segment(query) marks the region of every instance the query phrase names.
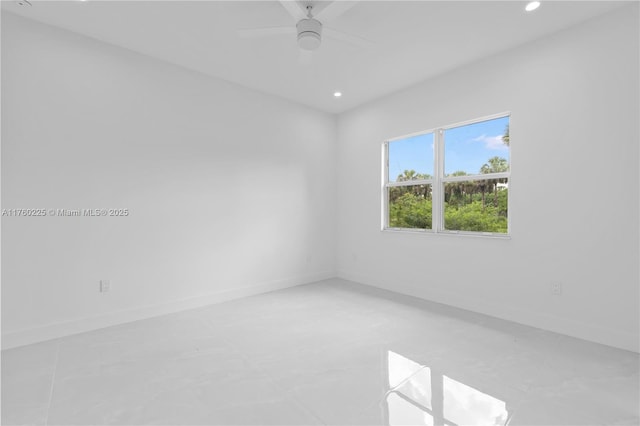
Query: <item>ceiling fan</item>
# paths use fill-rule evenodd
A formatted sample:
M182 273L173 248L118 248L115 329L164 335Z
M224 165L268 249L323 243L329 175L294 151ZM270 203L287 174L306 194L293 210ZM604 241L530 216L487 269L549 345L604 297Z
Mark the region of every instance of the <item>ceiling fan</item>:
M311 60L311 52L320 48L323 36L364 48L370 48L374 43L363 38L326 27L322 23L336 18L356 5L357 1L334 1L315 12L316 7L313 2L307 1L301 2L290 0L279 0L280 5L294 18L295 26L254 28L238 30L238 34L244 38L258 38L279 35L297 35L297 43L300 49L300 61L305 64Z

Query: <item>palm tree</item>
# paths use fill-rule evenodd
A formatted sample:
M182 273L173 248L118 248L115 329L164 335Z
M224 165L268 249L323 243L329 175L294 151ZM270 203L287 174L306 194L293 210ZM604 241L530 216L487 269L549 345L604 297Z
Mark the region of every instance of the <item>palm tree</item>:
M477 183L477 188L480 189L482 196L482 206L483 212L485 209L485 201L486 191L488 187L489 181L487 180L478 180ZM489 170L489 166L485 163L481 168L480 170L481 174L486 174L490 173Z
M501 157L496 156L489 159L487 163L482 166L480 171L482 174L499 173L505 172L509 170L509 165L507 160ZM507 179L495 179L492 185L494 188L494 204L497 208L498 204L497 189L498 188L497 183L505 183ZM483 190L483 209L484 207L484 195L485 195ZM486 185L489 181L484 181Z
M486 164L482 166L481 173L482 169L489 170L485 173L500 173L505 172L509 170L509 165L507 159L500 157L495 156L489 159Z
M445 193L449 193L449 201L455 198L459 206L460 200L464 199L465 187L465 182L450 182L445 185ZM447 176L466 176L466 171L456 171Z
M505 128L505 132L503 136L502 135L502 140L505 145L509 146L510 142L510 138L509 134L510 130L509 128L509 124L507 124Z
M420 194L425 200L430 199L431 199L431 196L430 185L423 185L423 190L421 194ZM419 173L418 178L419 179L427 180L432 179L432 176L428 174L420 174Z
M409 181L418 179L418 175L419 176L415 170L404 170L403 174L398 175L396 181L398 182Z
M418 173L414 170L404 170L403 174L398 175L395 182L401 182L417 180L425 180L432 179L432 176L428 174L422 174ZM421 185L416 185L413 190L414 195L425 198L426 199L430 198L430 193L428 185L423 185L424 187L422 190Z

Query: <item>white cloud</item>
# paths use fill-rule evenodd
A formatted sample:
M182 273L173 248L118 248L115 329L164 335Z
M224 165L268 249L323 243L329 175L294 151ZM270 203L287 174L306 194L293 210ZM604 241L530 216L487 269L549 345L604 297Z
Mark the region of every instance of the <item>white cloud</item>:
M500 150L504 151L508 150L508 146L503 143L502 139L503 135L492 136L488 136L482 135L471 140L477 142L481 142L485 144L485 148L491 150Z

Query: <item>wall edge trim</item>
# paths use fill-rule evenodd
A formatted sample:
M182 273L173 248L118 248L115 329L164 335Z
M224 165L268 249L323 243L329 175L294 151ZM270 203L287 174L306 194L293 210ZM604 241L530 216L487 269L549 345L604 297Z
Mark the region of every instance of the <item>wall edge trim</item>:
M181 299L160 304L152 305L60 322L52 324L14 331L2 333L2 350L9 349L109 327L122 324L222 303L247 297L321 281L335 277L335 271L327 270L314 273L259 283L235 289L221 291L198 296Z

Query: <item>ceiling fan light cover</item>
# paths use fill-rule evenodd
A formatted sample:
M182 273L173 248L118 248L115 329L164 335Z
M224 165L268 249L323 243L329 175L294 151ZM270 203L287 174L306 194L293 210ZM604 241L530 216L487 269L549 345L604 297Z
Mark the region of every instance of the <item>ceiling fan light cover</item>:
M311 18L309 19L303 19L298 22L296 26L298 35L297 38L299 47L306 50L315 50L320 46L321 38L322 24L315 19Z

